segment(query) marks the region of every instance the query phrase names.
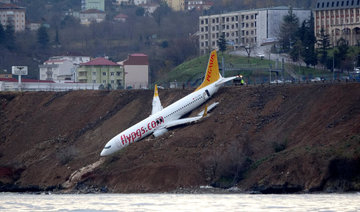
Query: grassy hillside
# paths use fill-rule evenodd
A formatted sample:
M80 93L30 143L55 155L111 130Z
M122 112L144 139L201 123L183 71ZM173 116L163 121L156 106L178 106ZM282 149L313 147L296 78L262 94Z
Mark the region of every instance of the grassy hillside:
M264 59L256 58L252 57L250 58L241 56L237 56L228 54L224 54L225 72L225 77L234 75L241 74L247 78L261 78L268 77L270 65L274 70L275 66L275 62ZM204 55L191 60L185 62L178 66L168 73L167 77L163 78L163 80L156 82L158 83L171 82L175 81L180 82L190 82L192 83L201 82L202 76L203 78L207 66L208 60L208 55ZM285 64L285 69L297 74L306 76L311 75L315 76L327 74L329 73L327 71L314 69L315 68L304 67L292 64ZM220 52L218 55L219 66L221 70L222 55ZM285 72L285 78L290 78L290 76Z

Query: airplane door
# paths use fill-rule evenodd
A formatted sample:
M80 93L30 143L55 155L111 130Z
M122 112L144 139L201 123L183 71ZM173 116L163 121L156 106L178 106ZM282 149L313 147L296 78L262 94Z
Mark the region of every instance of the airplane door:
M203 92L203 97L204 99L208 99L210 96L210 94L208 90L205 90L204 94Z

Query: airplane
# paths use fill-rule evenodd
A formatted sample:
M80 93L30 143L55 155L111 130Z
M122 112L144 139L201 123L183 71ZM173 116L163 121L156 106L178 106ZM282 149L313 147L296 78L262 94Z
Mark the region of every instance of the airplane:
M109 141L107 143L101 152L99 156L108 156L118 151L132 143L136 142L151 134L158 137L169 131L168 129L176 126L195 122L206 116L208 111L214 108L219 103L216 102L207 107L196 116L187 118L180 118L197 108L208 100L213 95L217 92L221 85L240 76L236 76L224 78L220 75L216 50L213 50L210 55L204 80L200 86L193 92L173 103L165 108L162 107L158 92L157 84L155 85L152 106L152 111L149 117L130 127L114 137Z

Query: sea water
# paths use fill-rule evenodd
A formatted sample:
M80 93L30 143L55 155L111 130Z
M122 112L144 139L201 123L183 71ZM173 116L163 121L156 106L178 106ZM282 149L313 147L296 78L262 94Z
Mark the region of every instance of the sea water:
M338 211L360 211L360 193L344 194L306 194L286 195L232 194L49 194L45 195L6 193L0 193L0 211L101 211L192 211L288 211L319 211L323 212Z

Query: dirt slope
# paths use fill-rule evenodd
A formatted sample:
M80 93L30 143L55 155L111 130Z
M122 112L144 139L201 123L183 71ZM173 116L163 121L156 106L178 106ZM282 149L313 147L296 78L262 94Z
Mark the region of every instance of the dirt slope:
M314 84L303 85L240 87L222 88L211 101L221 102L211 116L196 124L180 127L157 139L150 137L140 142L133 144L116 154L99 161L99 154L105 143L116 134L146 117L150 114L151 108L152 91L76 91L60 93L45 92L27 93L0 93L0 191L13 191L63 190L65 186L71 190L125 192L152 192L171 191L182 188L197 188L201 185L212 185L216 187L227 188L236 186L242 191L258 191L264 193L276 193L306 191L345 191L360 190L360 84ZM160 99L165 106L186 95L191 90L160 90ZM80 175L79 170L88 170Z

